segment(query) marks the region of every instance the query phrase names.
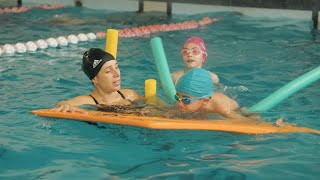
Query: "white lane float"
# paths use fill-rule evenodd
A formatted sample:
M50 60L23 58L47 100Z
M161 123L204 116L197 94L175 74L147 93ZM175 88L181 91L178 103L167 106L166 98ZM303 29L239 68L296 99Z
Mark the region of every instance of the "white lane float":
M26 45L25 47L24 43L18 43L14 45L15 51L19 53L25 53L27 50Z
M14 54L15 53L15 49L14 46L13 46L10 44L5 44L3 47L3 49L4 53L9 54Z
M27 49L27 51L31 52L35 52L37 49L38 48L36 44L32 41L28 41L25 45Z
M65 37L61 36L56 39L60 47L61 46L67 46L68 45L68 41Z
M48 47L48 43L44 40L42 39L40 39L36 41L36 44L38 48L42 49L46 49Z
M77 36L72 34L72 35L67 36L67 39L69 43L73 44L77 44L79 40L78 40Z

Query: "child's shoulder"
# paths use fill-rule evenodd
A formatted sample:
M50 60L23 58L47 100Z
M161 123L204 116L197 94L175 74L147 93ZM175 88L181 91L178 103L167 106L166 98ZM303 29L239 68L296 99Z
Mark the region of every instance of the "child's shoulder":
M172 72L172 75L183 75L185 72L185 70L179 70Z
M183 70L180 70L176 71L172 73L171 74L172 79L174 83L175 84L176 84L181 76L185 74L185 71Z

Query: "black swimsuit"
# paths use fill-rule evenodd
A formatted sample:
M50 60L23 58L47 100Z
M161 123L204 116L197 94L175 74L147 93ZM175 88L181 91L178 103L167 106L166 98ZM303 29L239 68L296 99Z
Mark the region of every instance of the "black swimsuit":
M125 99L125 97L122 92L118 90L117 92L118 92L123 99ZM94 102L98 105L99 104L97 100L90 94L89 96L93 98Z

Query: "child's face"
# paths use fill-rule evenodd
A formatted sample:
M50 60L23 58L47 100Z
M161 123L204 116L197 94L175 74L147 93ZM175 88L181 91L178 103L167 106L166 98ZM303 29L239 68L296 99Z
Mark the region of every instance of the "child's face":
M193 43L188 43L183 47L181 51L181 55L183 59L184 63L188 69L195 68L201 68L203 65L204 61L203 57L203 53L198 45Z
M190 95L179 92L177 93L179 100L177 106L180 111L183 112L195 112L201 109L203 104L203 99L193 99L197 97L190 96ZM188 99L189 97L191 102L190 104L185 104L182 99L184 98Z

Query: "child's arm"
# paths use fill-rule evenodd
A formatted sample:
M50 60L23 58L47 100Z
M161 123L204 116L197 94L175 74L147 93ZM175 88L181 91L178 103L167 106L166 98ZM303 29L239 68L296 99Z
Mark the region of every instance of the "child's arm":
M236 112L237 109L239 109L239 107L238 103L234 100L223 94L216 92L218 93L214 93L210 101L211 102L209 106L208 105L208 110L211 112L220 114L225 117L233 119L248 119L248 118Z
M231 119L244 120L250 120L251 118L246 117L232 110L233 111L230 111L226 113L222 114L224 116Z
M218 84L219 82L219 78L215 73L211 72L210 71L210 75L212 79L214 84Z
M219 99L217 101L218 105L218 109L220 112L220 114L228 118L240 120L259 120L260 118L261 117L257 114L251 113L246 112L245 108L238 109L240 108L238 103L234 100L220 93L215 93L217 94Z
M210 75L212 79L215 86L219 88L217 89L224 89L224 85L221 83L220 82L219 78L215 73L211 72L210 71Z

